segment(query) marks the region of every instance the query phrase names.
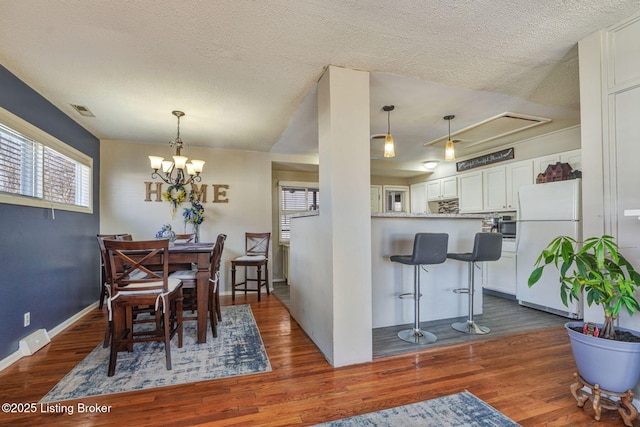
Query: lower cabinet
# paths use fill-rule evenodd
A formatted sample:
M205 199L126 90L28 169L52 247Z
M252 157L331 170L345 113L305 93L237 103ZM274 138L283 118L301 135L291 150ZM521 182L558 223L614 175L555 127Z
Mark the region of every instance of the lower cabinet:
M502 252L502 255L500 259L496 261L484 263L483 270L483 288L500 292L506 294L515 296L516 292L516 253L512 252Z

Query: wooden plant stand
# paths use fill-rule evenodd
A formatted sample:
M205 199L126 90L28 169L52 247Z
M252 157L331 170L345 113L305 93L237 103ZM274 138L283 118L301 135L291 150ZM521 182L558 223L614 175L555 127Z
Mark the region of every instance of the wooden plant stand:
M617 410L626 426L632 427L634 421L638 415L638 411L632 403L633 399L633 394L631 390L621 393L607 391L600 388L599 385L592 385L588 383L576 372L574 374L575 382L570 386L571 392L578 403L577 407L584 407L586 400L591 400L594 413L594 419L599 421L601 416L601 409L604 408L610 410ZM620 398L617 402L607 397L601 396L602 393L611 396ZM591 393L581 389L586 386L591 389Z

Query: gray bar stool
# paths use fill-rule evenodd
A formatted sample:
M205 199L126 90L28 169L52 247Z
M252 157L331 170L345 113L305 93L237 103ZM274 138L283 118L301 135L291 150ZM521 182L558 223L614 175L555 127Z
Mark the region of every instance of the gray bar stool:
M436 341L437 337L432 333L420 330L420 313L419 300L421 296L420 291L420 266L425 265L438 264L445 263L447 256L448 238L448 234L444 233L417 233L414 238L413 251L412 255L394 255L390 257L391 261L414 266L414 317L414 328L398 332L398 337L403 340L411 343L420 344L428 344Z
M466 262L468 263L468 288L455 289L454 292L459 293L469 293L469 312L467 322L456 322L451 325L456 330L464 333L473 334L486 334L490 333L490 328L476 324L474 320L474 268L476 262L497 261L501 256L503 235L499 233L492 233L483 232L475 234L474 244L472 253L451 253L447 254L447 258Z

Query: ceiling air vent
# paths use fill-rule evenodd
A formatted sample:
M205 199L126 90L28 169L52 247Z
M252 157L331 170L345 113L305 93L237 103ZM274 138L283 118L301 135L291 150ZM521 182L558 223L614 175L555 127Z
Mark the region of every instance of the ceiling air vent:
M521 131L550 122L552 119L525 115L514 113L506 112L452 133L451 137L464 142L466 147L471 147L480 144ZM444 136L424 144L424 146L427 146L446 141L449 135Z
M93 113L85 106L80 105L70 104L77 112L83 116L90 117L95 117Z

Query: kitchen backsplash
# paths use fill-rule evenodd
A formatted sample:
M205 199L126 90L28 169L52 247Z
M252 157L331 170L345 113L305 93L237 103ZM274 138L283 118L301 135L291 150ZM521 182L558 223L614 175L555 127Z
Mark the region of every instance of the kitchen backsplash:
M449 199L451 200L437 201L437 213L446 214L455 213L459 213L459 203L458 199Z

